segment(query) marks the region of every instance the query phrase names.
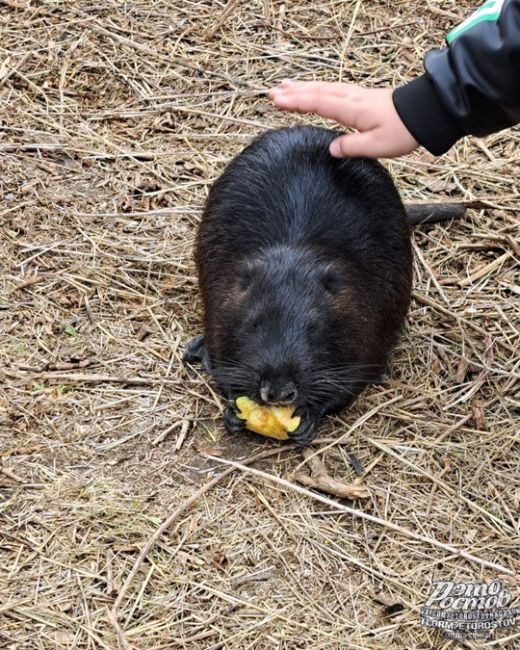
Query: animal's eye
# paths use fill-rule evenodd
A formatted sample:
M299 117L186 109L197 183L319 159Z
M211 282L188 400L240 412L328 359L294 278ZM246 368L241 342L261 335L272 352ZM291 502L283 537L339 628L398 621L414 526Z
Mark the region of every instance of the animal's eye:
M260 315L259 315L257 316L256 316L252 319L250 324L252 329L257 329L259 328L261 324L261 320L262 320Z
M241 260L236 277L236 281L240 290L245 291L249 290L249 289L255 280L259 275L259 269L258 265L247 260Z
M314 321L309 322L307 326L307 333L310 335L316 334L318 330L318 321L316 320L312 320Z
M342 285L341 279L337 272L334 269L330 268L325 271L325 272L321 279L322 285L326 292L332 295L337 295L341 291Z
M238 286L243 291L247 291L251 285L253 277L251 269L246 268L239 271L237 278Z

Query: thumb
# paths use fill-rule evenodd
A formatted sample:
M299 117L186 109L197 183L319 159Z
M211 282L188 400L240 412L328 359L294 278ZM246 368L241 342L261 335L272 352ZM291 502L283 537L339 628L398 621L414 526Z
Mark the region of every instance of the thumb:
M373 132L364 132L351 134L339 137L332 141L329 147L330 155L336 158L355 157L377 157L382 154L378 150L377 141L374 137Z

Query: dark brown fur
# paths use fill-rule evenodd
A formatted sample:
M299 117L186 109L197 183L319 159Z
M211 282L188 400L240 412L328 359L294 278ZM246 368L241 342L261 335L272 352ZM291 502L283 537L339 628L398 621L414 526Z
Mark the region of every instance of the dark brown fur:
M198 233L195 254L204 309L204 337L198 337L187 347L186 360L202 359L230 404L225 416L226 427L234 432L244 426L233 410L233 399L242 394L261 402L293 404L303 421L291 437L302 445L311 441L323 416L347 405L385 369L389 353L405 320L411 292L411 252L409 231L402 202L389 175L378 162L366 159L336 160L329 155L328 146L335 132L309 127L271 131L258 138L230 163L211 189Z

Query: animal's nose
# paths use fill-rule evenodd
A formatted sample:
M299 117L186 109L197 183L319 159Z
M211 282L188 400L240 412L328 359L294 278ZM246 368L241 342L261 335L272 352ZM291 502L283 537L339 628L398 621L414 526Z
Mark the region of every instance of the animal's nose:
M263 401L267 403L290 403L295 401L297 396L297 388L293 382L290 381L280 386L270 382L264 382L261 387L260 394Z

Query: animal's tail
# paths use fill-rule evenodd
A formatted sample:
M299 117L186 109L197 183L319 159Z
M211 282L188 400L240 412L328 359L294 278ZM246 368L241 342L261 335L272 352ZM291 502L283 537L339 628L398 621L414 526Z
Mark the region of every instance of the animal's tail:
M425 203L423 204L406 204L405 206L408 224L414 225L428 223L435 223L455 219L464 218L467 208L478 209L492 207L481 201L470 201L468 202Z

